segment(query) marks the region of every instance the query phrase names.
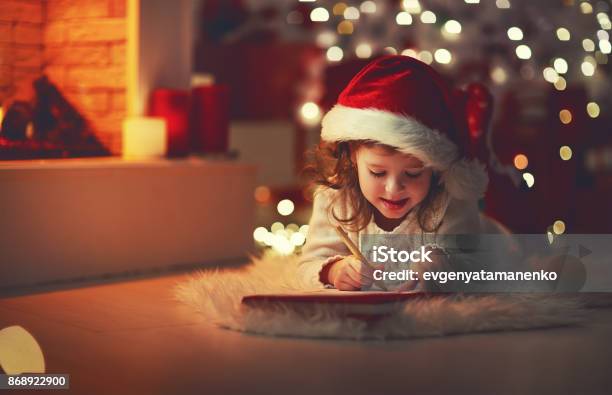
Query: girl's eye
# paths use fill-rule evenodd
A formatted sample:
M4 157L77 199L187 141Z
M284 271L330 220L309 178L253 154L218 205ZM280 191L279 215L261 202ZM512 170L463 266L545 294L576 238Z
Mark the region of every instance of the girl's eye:
M370 170L371 175L375 177L383 177L385 174L385 172L375 172Z
M422 173L423 172L416 173L412 173L406 172L406 175L411 178L418 178Z

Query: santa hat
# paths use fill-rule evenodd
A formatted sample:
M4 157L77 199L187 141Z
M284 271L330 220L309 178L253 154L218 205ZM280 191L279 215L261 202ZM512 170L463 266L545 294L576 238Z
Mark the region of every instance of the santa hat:
M462 94L450 88L439 74L429 66L413 58L405 56L384 56L370 63L353 78L339 96L337 104L323 117L321 137L323 141L334 142L354 140L371 140L397 148L401 152L412 154L441 174L441 181L451 196L460 199L477 199L483 196L488 183L488 177L484 165L474 157L475 153L469 141L481 137L485 125L490 117L490 96L484 87L475 84Z

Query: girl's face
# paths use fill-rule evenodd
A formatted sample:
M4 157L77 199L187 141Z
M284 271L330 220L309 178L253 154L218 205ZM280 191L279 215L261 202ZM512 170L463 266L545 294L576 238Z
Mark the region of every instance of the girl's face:
M362 145L356 151L353 158L356 162L360 187L366 199L387 219L399 219L404 217L408 212L422 201L427 196L430 186L432 174L432 170L424 166L423 162L411 155L402 153L379 146L370 147Z

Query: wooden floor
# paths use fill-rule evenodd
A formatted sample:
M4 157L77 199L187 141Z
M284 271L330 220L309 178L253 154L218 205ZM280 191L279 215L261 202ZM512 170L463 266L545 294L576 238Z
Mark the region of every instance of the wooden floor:
M12 325L21 325L30 331L41 344L49 373L70 373L71 393L86 394L333 394L456 393L561 394L612 393L612 309L589 310L589 323L580 327L473 335L391 342L359 342L272 338L242 334L215 328L172 299L172 286L185 275L172 276L0 299L0 328Z

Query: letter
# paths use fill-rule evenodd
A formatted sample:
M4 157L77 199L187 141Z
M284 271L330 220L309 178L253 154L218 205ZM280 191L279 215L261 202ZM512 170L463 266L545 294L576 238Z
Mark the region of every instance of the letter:
M404 263L410 260L410 256L407 251L403 250L400 250L398 254L398 258L400 262Z
M379 263L383 263L387 262L388 258L388 256L386 252L388 247L386 246L379 246L377 250L382 256L382 258L376 262Z
M425 252L425 247L423 246L421 246L421 261L424 262L426 261L431 263L432 261L430 257L429 256L433 251L434 250L429 250Z
M374 263L378 263L377 258L377 248L379 247L375 246L373 248L372 259Z
M392 247L390 249L390 258L391 262L396 263L398 262L397 259L396 255L397 251Z
M418 250L414 250L410 252L410 260L413 262L423 262L417 258L416 255L420 254Z
M383 276L380 275L384 272L380 269L378 269L373 272L374 280L378 281L383 280Z

